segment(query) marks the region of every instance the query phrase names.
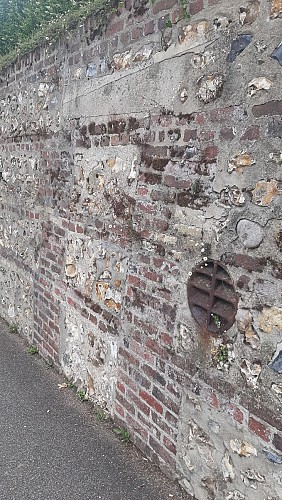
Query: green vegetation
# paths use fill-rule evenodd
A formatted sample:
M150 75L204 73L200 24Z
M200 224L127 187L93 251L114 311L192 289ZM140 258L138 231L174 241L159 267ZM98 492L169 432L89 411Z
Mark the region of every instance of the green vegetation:
M91 14L96 13L98 27L102 20L106 23L107 15L117 3L113 0L0 0L0 24L1 28L0 39L0 69L12 62L29 51L44 43L53 44L63 32L68 32L74 29Z
M18 332L18 328L17 324L13 323L9 325L9 332L12 333L16 333Z
M211 316L214 322L218 329L221 328L222 324L221 319L217 314L211 314Z
M36 346L32 345L28 348L28 353L32 355L37 354L38 352L38 348Z
M217 362L220 363L224 364L228 362L229 361L229 357L228 346L227 346L223 344L219 346L217 351L216 358Z
M119 428L114 428L113 431L119 438L120 440L124 442L128 442L130 438L129 432L124 428L122 427L117 427Z
M78 398L82 401L85 401L86 399L86 392L83 390L77 390L77 394Z
M0 37L0 70L32 50L44 44L52 46L63 33L68 33L76 28L88 17L94 14L96 22L96 28L99 29L107 24L107 20L109 15L114 12L118 13L124 4L124 1L114 0L0 0L0 24L1 28ZM183 11L182 18L187 20L190 16L187 12L188 8L188 4L187 0L181 0ZM166 28L172 28L172 25L178 23L178 18L173 24L169 17L166 20ZM151 0L152 5L156 0Z
M101 422L104 422L108 420L109 418L109 416L103 408L96 406L94 408L94 415L97 420Z

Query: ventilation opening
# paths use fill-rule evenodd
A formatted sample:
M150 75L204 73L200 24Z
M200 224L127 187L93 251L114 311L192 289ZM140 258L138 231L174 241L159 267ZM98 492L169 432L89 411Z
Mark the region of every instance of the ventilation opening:
M238 297L234 289L231 277L225 268L217 262L213 261L208 261L200 264L195 267L189 280L187 288L188 292L188 302L193 317L200 326L212 333L222 333L230 328L234 324L238 303Z

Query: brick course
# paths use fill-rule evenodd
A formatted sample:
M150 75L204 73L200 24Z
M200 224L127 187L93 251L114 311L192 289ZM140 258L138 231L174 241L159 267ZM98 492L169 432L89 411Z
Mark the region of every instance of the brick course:
M226 497L242 487L239 471L226 481L223 470L227 455L237 464L231 440L246 441L257 448L256 467L265 476L267 458L260 451L265 448L281 457L281 422L277 375L270 365L281 339L281 290L280 183L279 116L281 112L278 79L279 63L270 57L270 35L276 34L278 19L266 19L262 8L255 20L238 23L239 1L227 7L223 0L195 0L184 4L176 0L161 0L154 3L128 1L109 17L107 29L93 32L88 20L66 45L63 36L58 47L43 47L13 64L1 75L1 135L0 139L1 195L0 255L2 296L1 314L37 347L43 357L88 391L89 398L106 405L117 424L128 429L132 439L148 458L174 477L189 478L189 490L200 500L216 496L211 487ZM250 313L250 323L235 322L230 331L221 335L208 332L193 320L187 301L187 281L195 265L213 259L226 266L240 301L241 314ZM201 78L223 73L223 91L207 102L200 101ZM233 40L243 32L252 32L255 40L231 63L225 62ZM273 86L249 96L249 82L256 76L268 74ZM261 495L277 497L281 494L266 476L266 483L260 483ZM252 221L257 229L239 235L238 221ZM228 346L228 362L223 368L218 360L221 346ZM255 43L264 39L268 49L258 54ZM248 243L249 232L256 237L261 230L262 240ZM206 462L214 449L214 465ZM253 492L244 484L247 499Z

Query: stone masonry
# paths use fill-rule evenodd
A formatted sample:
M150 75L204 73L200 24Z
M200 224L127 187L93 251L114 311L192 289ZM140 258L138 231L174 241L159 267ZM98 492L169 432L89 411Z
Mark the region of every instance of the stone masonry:
M39 349L41 355L87 392L87 397L107 408L117 424L128 429L135 444L168 475L177 478L190 495L199 500L277 500L282 498L282 306L281 123L281 0L233 0L158 1L126 0L125 5L119 3L106 28L91 17L70 36L65 34L56 45L49 41L2 72L0 82L0 184L0 251L1 315ZM209 329L199 325L206 309L196 306L197 322L188 306L208 296L204 289L194 289L195 267L205 275L216 262L222 277L218 290L219 307L235 309L236 321L226 330L224 316L212 310Z

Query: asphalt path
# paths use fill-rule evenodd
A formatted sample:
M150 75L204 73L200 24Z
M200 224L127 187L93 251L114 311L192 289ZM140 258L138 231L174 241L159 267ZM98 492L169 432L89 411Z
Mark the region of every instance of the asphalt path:
M188 498L176 485L168 480L131 445L121 443L113 433L110 426L96 421L93 410L89 403L80 402L74 390L58 388L58 384L64 382L61 376L48 367L37 355L30 355L25 344L16 334L10 333L5 322L0 322L0 500L169 500L180 500Z

